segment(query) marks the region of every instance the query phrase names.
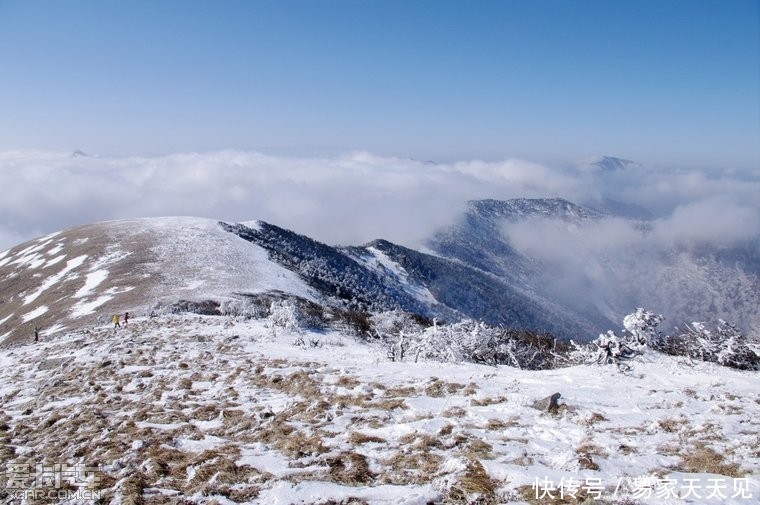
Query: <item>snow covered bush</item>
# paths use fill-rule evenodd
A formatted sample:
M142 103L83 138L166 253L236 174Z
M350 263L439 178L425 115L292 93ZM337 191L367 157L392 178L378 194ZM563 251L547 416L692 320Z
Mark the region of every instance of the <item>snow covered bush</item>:
M648 345L652 346L656 345L661 336L657 329L658 324L664 319L662 315L657 315L642 308L637 308L635 312L625 316L623 320L623 325L625 329L631 337L631 343L635 342L640 346Z
M568 360L572 363L621 364L642 353L645 348L660 345L661 336L657 329L658 325L664 318L640 307L634 312L625 316L623 320L624 329L619 336L611 329L585 346L572 341L573 350L568 354Z
M703 322L694 322L683 327L677 335L664 338L660 350L669 354L685 356L695 359L717 363L726 366L740 369L751 370L760 369L760 356L754 349L746 337L737 327L719 318L717 325Z
M584 346L572 341L573 349L569 354L568 358L571 363L584 363L615 364L620 365L638 355L641 347L627 340L617 335L611 329L604 334L600 334L598 338Z
M271 324L273 328L278 327L291 331L301 332L301 327L297 310L294 304L288 300L281 300L279 301L273 301L270 306L268 320Z
M484 323L468 319L448 324L438 324L436 320L429 326L419 319L406 313L394 311L375 314L371 318L375 337L385 345L389 359L393 361L416 361L469 362L491 365L504 364L520 368L535 369L554 368L558 366L558 342L551 336L537 333L490 326Z

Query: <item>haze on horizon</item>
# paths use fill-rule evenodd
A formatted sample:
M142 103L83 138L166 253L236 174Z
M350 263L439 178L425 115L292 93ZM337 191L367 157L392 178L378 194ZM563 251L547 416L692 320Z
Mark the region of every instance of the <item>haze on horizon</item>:
M416 2L200 1L69 2L0 0L0 180L5 191L0 206L0 250L44 233L86 222L141 216L186 214L225 219L265 219L326 241L348 243L380 237L411 244L458 213L467 199L559 196L580 202L607 195L648 208L664 219L689 216L690 204L709 214L711 202L736 206L730 217L756 212L760 169L760 7L754 0L711 2L607 1L464 2L421 0ZM634 160L645 168L601 177L578 168L587 157L610 155ZM93 156L70 156L77 149Z

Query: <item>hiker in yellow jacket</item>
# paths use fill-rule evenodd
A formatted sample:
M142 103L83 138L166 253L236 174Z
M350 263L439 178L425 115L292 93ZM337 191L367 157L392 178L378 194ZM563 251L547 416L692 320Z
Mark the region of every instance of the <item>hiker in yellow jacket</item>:
M114 329L115 328L120 327L120 316L117 314L113 316Z

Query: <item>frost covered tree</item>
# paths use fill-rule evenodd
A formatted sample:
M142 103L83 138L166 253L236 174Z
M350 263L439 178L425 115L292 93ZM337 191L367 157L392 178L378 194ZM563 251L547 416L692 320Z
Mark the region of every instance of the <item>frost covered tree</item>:
M748 344L748 340L744 334L734 325L720 319L717 330L722 340L722 344L720 349L717 354L717 362L723 365L743 369L755 369L760 368L760 355L752 348Z
M734 325L719 318L717 325L703 322L694 322L683 327L680 333L672 337L668 337L667 351L672 354L684 355L694 359L718 363L722 365L740 369L760 369L760 355L753 348L744 334Z
M274 333L276 326L291 331L301 332L301 326L299 323L299 318L298 311L294 304L288 300L281 300L277 301L273 301L270 306L268 319Z
M659 341L661 336L656 327L664 320L663 315L657 315L642 308L637 308L635 312L625 316L623 320L623 325L625 329L631 337L629 340L630 344L636 344L641 347L644 346L656 346Z
M611 330L599 335L599 337L585 346L571 341L573 348L569 354L568 358L570 362L579 363L621 364L642 353L647 347L657 345L660 341L661 337L657 329L658 324L663 320L662 316L638 307L635 312L625 316L623 320L624 329L619 336Z

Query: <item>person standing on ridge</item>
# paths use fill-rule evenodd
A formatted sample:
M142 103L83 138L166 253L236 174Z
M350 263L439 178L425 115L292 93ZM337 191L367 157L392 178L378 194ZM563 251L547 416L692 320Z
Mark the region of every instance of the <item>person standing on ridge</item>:
M115 328L120 327L120 316L117 314L113 316L114 329Z
M36 326L34 328L34 341L35 343L39 342L39 328L40 327Z

